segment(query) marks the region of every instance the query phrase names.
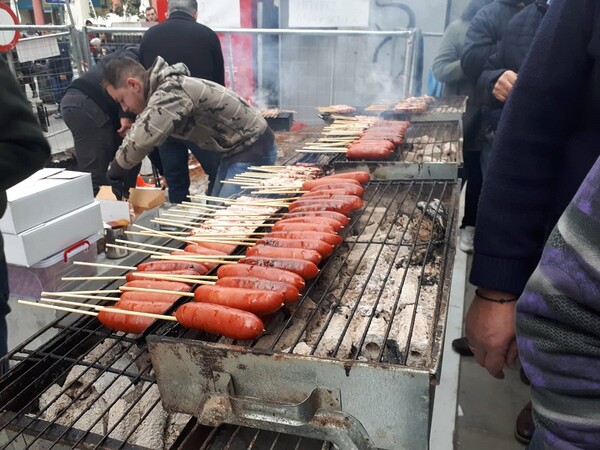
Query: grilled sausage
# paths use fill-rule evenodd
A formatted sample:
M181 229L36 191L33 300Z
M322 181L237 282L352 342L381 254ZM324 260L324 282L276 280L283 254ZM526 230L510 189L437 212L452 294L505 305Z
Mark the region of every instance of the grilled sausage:
M156 274L157 276L166 275L164 276L175 275L181 275L185 276L186 275L192 276L201 275L197 271L193 270L176 270L174 271L143 271L144 274ZM135 271L126 274L126 281L128 282L136 280L151 280L154 278L144 277L136 277L136 273L140 272ZM161 280L158 277L157 280Z
M349 146L347 153L347 160L380 160L387 159L391 155L392 151L389 147L384 147L376 145L370 146L364 145L359 146Z
M230 287L219 285L204 285L198 287L194 293L195 301L220 305L247 311L259 315L269 314L278 310L283 306L285 298L282 293L269 290Z
M344 228L344 225L338 220L326 217L310 216L302 216L298 217L292 217L279 220L275 225L290 223L316 223L325 224L330 226L337 232Z
M345 196L350 195L357 195L349 189L344 189L336 188L338 189L318 190L310 191L304 194L301 198L324 197L331 197L341 195Z
M179 282L169 281L145 280L139 279L127 282L122 286L127 287L133 287L151 289L165 290L181 292L189 292L191 287L187 284Z
M331 211L338 212L342 214L346 215L350 214L354 210L351 204L344 202L338 202L331 200L325 201L315 201L310 203L306 202L301 205L294 205L294 208L292 212L306 212L327 211Z
M152 292L130 291L125 291L121 294L120 299L122 301L130 301L151 302L149 303L155 302L170 303L170 304L174 303L180 299L181 295L174 293L175 294L158 293Z
M208 272L206 266L197 262L177 261L155 261L151 262L142 263L137 266L137 271L148 271L167 272L183 270L195 270L198 274L202 275Z
M237 245L217 242L199 240L196 244L209 249L216 250L224 254L231 254L237 247ZM193 240L193 235L192 238Z
M318 275L319 269L314 263L305 260L288 258L273 258L267 257L253 256L241 259L240 263L276 268L285 270L296 273L306 280L314 279Z
M290 239L270 237L264 237L256 243L274 247L283 248L297 248L313 250L317 251L323 258L327 258L333 252L334 246L318 239Z
M339 245L343 241L342 237L336 234L323 232L313 231L275 231L267 234L265 238L299 239L318 239L335 246Z
M346 202L350 203L355 210L362 208L364 206L364 202L360 197L353 195L328 194L328 191L321 191L321 195L314 194L311 196L303 196L294 202L296 205L301 206L303 201L319 201L330 200Z
M331 175L327 178L337 179L341 178L342 179L353 179L360 182L363 185L367 184L371 178L369 172L361 171L350 172L342 173Z
M235 277L239 276L254 277L273 281L284 282L292 285L301 291L305 288L305 280L300 276L294 273L287 271L274 268L268 268L264 267L237 263L239 264L230 264L219 267L216 275L220 278L233 276Z
M324 185L328 185L338 183L338 181L333 180L327 177L323 178L320 178L312 180L308 180L304 182L302 186L302 190L310 190L317 186ZM344 179L343 182L345 184L354 184L362 188L362 186L359 181L350 179Z
M102 324L111 329L128 333L138 334L142 333L154 322L154 318L129 315L111 311L121 309L130 311L143 312L157 314L162 314L173 305L170 303L139 301L128 301L120 300L114 307L99 311L97 318Z
M264 326L260 318L249 312L236 309L225 306L199 302L191 302L183 305L175 312L175 316L181 325L185 327L223 336L238 340L249 340L257 338L264 331Z
M272 228L273 231L315 231L331 233L335 233L334 229L331 225L320 223L293 223L277 222Z
M288 283L269 280L253 277L225 277L217 280L216 284L219 286L223 286L239 288L268 290L282 293L284 296L284 303L292 303L297 301L300 297L300 293L294 285Z
M279 248L263 245L256 245L252 247L249 247L245 254L248 256L258 256L274 258L286 258L299 259L311 262L318 265L322 259L321 255L317 252L318 251L298 248Z
M286 219L296 218L303 217L323 217L333 219L338 221L344 226L349 226L350 220L346 215L333 211L325 211L303 212L295 211L288 213L283 217Z
M203 245L190 244L185 247L184 251L190 253L211 256L215 256L215 258L219 256L225 255L227 254L223 252L215 249L209 248Z
M310 190L310 192L321 191L328 191L338 189L342 189L348 191L350 195L356 195L360 197L364 196L364 189L361 185L350 184L346 183L346 180L334 181L333 180L329 183L316 186Z

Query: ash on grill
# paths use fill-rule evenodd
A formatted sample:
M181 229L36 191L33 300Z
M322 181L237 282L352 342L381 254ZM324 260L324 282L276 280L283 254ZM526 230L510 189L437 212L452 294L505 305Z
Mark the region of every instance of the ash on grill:
M440 200L395 202L388 198L386 202L374 202L366 207L341 246L328 262L318 280L292 310L290 320L280 313L268 327L266 335L257 342L255 347L298 354L409 365L413 367L426 367L430 362L437 306L438 286L445 233L448 222L448 212Z
M71 428L82 430L131 444L154 449L169 449L190 419L188 415L167 413L162 407L158 389L155 383L150 381L131 382L137 377L151 375L149 356L144 350L135 345L125 345L108 337L86 355L80 362L98 366L106 366L115 371L107 371L80 364L74 365L66 376L64 382L51 385L39 398L40 419Z
M456 135L458 124L455 122L423 122L412 124L408 131L406 141L406 149L403 153L403 161L409 163L417 163L438 162L449 163L458 162L459 154L459 136Z

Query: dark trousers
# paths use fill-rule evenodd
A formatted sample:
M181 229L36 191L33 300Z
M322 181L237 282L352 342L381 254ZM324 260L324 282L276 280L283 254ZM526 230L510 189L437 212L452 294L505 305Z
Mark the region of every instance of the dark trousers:
M169 190L169 201L172 203L180 203L188 200L190 183L188 163L188 148L198 161L209 178L209 183L208 192L212 191L220 161L220 157L217 153L203 150L193 143L172 138L168 138L159 148L160 159L163 167L163 171Z
M50 78L54 99L56 104L60 105L63 97L72 80L72 76L67 76L65 80L61 80L58 75L52 75Z
M463 183L467 182L465 196L465 202L464 213L461 225L461 229L467 226L475 226L477 213L477 208L482 185L482 174L480 158L482 152L476 151L467 151L464 155L464 165L459 172L459 177L462 179Z
M109 165L113 158L122 140L115 131L113 121L96 103L83 93L75 89L69 89L61 101L61 109L64 122L72 133L74 140L75 154L79 171L91 173L94 196L98 193L101 185L109 185L108 181L105 176ZM135 187L135 181L141 166L136 166L131 172L131 177L126 183L126 187Z

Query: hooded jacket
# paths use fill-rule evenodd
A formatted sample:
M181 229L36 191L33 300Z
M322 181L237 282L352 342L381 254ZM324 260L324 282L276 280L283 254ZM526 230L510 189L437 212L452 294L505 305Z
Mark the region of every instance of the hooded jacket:
M0 100L2 104L0 111L0 217L4 214L7 202L6 195L6 190L24 179L44 166L50 155L50 148L32 111L31 106L25 97L16 80L9 70L7 65L4 61L0 61ZM0 257L3 256L3 242L0 234Z
M532 3L532 0L497 0L492 3L485 6L478 12L471 22L465 40L465 51L461 59L461 66L465 74L475 82L478 80L490 56L496 51L498 44L502 39L509 22L513 16L523 9L527 4Z
M207 80L190 77L186 66L180 63L170 66L159 56L146 74L145 85L146 108L138 117L125 138L116 155L115 159L122 168L129 169L142 161L145 156L171 136L181 140L193 142L202 149L219 153L224 157L244 158L244 153L256 151L252 146L267 132L272 135L264 118L243 99L232 91L216 83Z

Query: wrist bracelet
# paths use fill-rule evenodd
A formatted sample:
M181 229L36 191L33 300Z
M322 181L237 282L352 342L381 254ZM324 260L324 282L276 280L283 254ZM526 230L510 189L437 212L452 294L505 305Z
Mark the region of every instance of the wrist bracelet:
M482 299L488 301L503 304L517 301L519 297L509 298L505 298L495 299L481 294L479 290L480 289L476 289L475 294Z

